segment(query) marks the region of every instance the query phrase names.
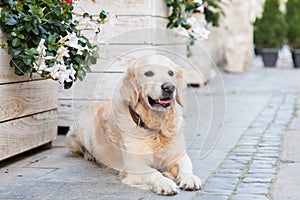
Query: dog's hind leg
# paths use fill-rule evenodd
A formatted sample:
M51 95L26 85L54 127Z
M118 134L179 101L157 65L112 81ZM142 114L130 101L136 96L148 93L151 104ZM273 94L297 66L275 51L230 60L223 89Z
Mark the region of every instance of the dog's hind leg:
M85 160L88 160L93 161L94 159L94 158L89 151L87 151L83 144L81 139L79 136L79 130L73 126L72 126L66 136L66 145L67 147L73 154L83 156Z

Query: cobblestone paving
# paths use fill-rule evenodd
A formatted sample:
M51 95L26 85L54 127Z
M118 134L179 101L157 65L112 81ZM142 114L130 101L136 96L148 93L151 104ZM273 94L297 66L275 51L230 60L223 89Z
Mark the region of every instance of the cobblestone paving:
M297 94L284 94L282 95L276 95L272 97L269 103L259 114L249 127L242 135L236 145L227 155L216 171L207 179L204 185L204 189L197 195L196 199L208 199L217 200L222 199L237 200L246 199L265 200L270 199L269 194L269 188L276 175L276 165L280 150L280 143L282 135L285 131L291 119Z
M222 74L224 82L227 102L226 106L227 112L224 120L220 109L223 105L223 88L220 88L215 80L209 83L210 95L204 89L190 90L191 94L196 96L199 104L199 110L194 107L195 102L190 102L186 116L187 126L186 136L188 147L188 152L194 165L194 171L204 182L202 191L182 191L174 197L164 197L151 192L126 185L119 180L116 175L111 173L92 162L87 162L80 158L72 156L65 147L64 136L59 136L60 140L55 141L54 147L49 150L22 156L17 159L4 163L0 163L0 199L42 199L46 200L77 199L111 199L118 200L129 199L158 200L162 199L183 200L195 199L204 200L267 200L271 199L270 187L276 178L278 171L278 160L280 152L281 139L294 113L294 108L300 84L300 70L253 69L242 75ZM209 130L214 129L208 133L214 133L223 126L221 134L214 141L215 145L206 157L201 157L202 145ZM211 97L216 103L213 110L210 105ZM209 124L212 115L216 123Z

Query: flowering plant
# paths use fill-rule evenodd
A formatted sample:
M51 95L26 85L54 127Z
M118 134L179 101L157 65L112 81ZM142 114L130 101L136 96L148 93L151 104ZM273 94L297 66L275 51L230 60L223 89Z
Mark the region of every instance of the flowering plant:
M1 10L0 27L7 38L6 46L11 57L10 65L14 70L15 74L20 75L37 73L43 77L53 79L64 85L65 88L70 88L74 82L78 79L82 80L90 69L90 66L96 63L99 57L97 45L89 40L88 38L82 35L82 30L92 29L96 37L101 31L100 26L108 19L108 13L103 10L95 20L87 13L83 14L80 21L73 11L76 2L69 0L24 0L20 1L16 0L1 0L0 5Z
M167 28L176 28L184 35L188 36L190 40L190 44L193 44L196 40L200 38L207 39L210 32L205 28L206 23L212 23L213 26L218 26L218 22L221 15L224 14L219 4L220 4L221 0L166 0L167 6L171 9L171 13L168 18L170 22L167 24ZM204 14L204 18L200 21L196 19L193 15L195 13L200 13Z

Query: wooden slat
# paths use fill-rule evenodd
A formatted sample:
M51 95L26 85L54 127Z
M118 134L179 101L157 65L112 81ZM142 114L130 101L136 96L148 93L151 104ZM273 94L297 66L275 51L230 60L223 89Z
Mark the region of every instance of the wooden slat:
M189 63L184 61L186 61L187 49L186 44L174 44L154 45L156 46L150 45L134 45L114 44L110 44L112 45L101 46L102 58L98 60L96 65L92 66L92 72L122 72L126 71L129 66L130 66L140 58L148 55L159 54L167 56L179 65L185 64L181 67L183 67Z
M26 151L33 148L47 143L56 138L57 132L57 113L56 109L51 111L42 113L18 119L0 123L0 160L2 160L12 156Z
M85 81L76 81L74 85L73 85L71 89L65 90L62 88L59 89L59 102L61 99L78 100L104 100L111 99L113 94L116 90L114 89L117 87L123 76L123 73L88 73L84 80Z
M186 43L186 38L178 33L176 33L176 29L167 29L166 27L169 19L164 18L149 16L118 16L118 17L114 26L107 24L103 25L103 29L101 33L98 38L99 43L125 44L129 45L132 44L148 44L152 45L161 44L177 44ZM94 36L93 32L89 31L81 31L85 36L93 40Z
M149 32L148 28L157 29L165 29L168 22L168 20L164 18L155 17L147 16L118 16L115 25L109 25L107 24L103 25L103 30L99 37L99 42L102 43L110 42L111 43L119 43L136 44L140 43L141 44L152 44L152 39L151 32ZM85 30L84 34L88 37L92 38L91 32Z
M92 106L101 101L97 100L93 101L94 100L75 100L77 101L69 100L60 100L58 104L58 111L59 109L58 116L58 126L62 126L67 127L71 126L75 121L75 120L80 114L83 110L90 106Z
M118 15L145 15L158 16L167 17L167 14L168 10L166 5L165 0L97 0L95 4L90 0L81 0L79 5L81 5L75 10L77 14L78 13L82 13L87 12L91 14L98 15L101 10L105 10L113 14Z
M17 83L0 85L0 122L3 121L10 120L16 118L41 112L52 109L57 108L57 87L58 87L57 83L52 80L40 80L38 81L33 81Z

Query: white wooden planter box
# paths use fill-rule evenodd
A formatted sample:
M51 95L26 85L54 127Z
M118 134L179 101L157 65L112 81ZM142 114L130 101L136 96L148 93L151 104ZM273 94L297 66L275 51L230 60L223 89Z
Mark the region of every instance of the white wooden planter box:
M95 66L92 67L92 72L88 74L83 82L77 81L73 87L69 90L59 89L58 108L58 125L68 127L74 123L74 119L85 106L93 104L96 101L107 100L111 99L115 88L119 83L126 69L136 61L136 59L146 55L158 53L166 55L184 68L188 69L187 63L182 60L186 58L187 52L186 43L186 39L179 35L172 30L166 30L168 11L165 0L130 0L126 1L112 0L101 0L94 3L90 0L80 0L80 8L75 12L80 13L86 12L97 15L102 9L108 11L113 14L117 15L117 21L114 27L104 26L103 32L100 36L100 43L103 44L102 57ZM198 82L203 83L197 76Z
M56 138L57 132L57 85L54 81L35 78L35 80L30 80L24 76L20 77L15 75L9 65L9 57L5 49L0 49L0 161L15 155L50 142ZM0 31L0 38L2 33Z

